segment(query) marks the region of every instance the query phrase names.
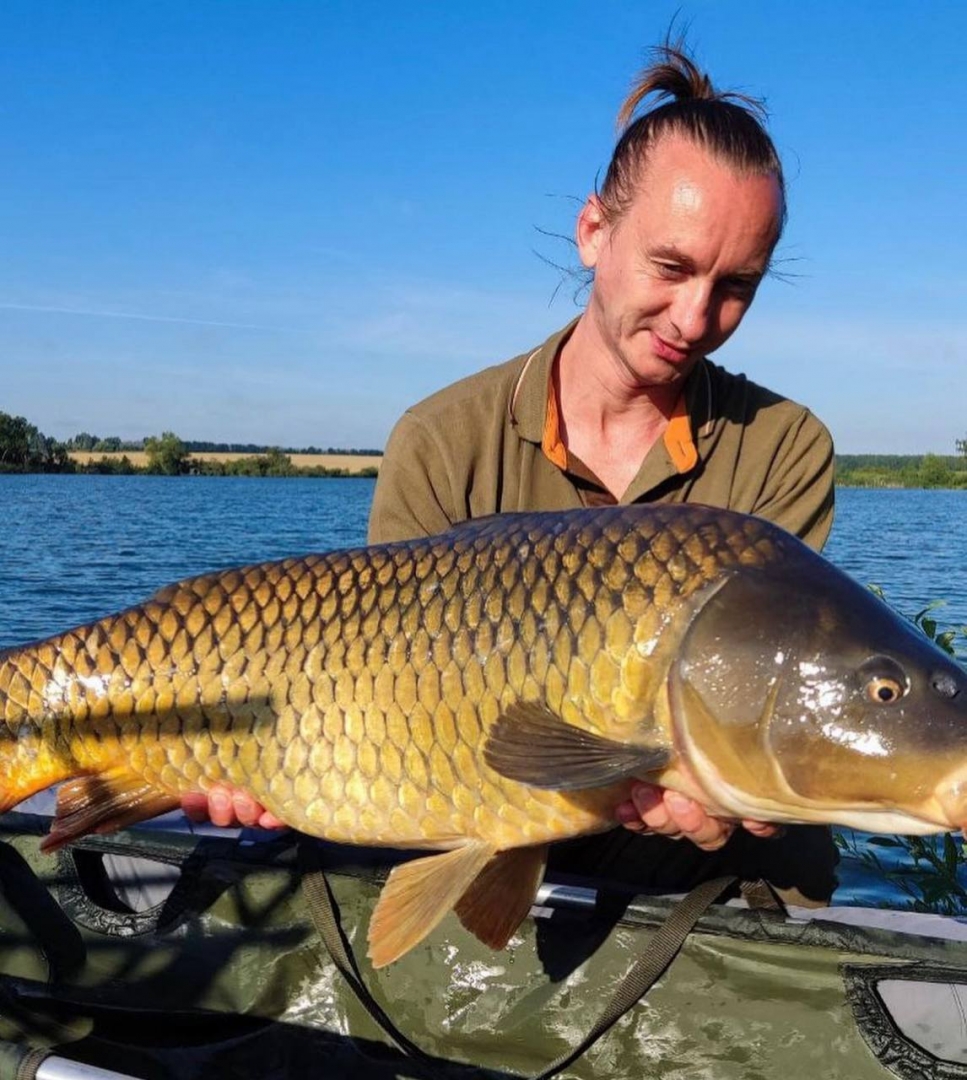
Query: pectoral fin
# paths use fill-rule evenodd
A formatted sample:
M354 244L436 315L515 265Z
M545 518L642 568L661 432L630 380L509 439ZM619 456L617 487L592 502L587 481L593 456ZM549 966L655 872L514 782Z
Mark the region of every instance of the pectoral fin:
M435 928L466 891L494 854L494 846L474 839L451 851L406 862L394 868L385 885L371 917L369 932L369 957L374 967L380 968L396 960L416 945Z
M547 845L512 849L496 854L468 888L454 909L465 927L486 945L496 949L504 948L530 910L543 877L547 854Z
M87 834L111 832L175 809L180 805L178 798L151 786L147 781L122 769L116 769L101 774L78 777L65 782L58 791L55 817L50 832L41 842L41 850L50 852Z
M651 747L618 742L573 726L540 704L517 703L508 707L489 730L484 747L484 757L488 766L509 779L540 788L564 791L605 786L625 777L644 774L664 767L672 756L666 747Z

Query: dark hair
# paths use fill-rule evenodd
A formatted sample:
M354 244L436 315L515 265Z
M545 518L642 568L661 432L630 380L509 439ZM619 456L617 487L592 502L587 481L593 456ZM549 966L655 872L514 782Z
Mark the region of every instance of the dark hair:
M622 133L616 146L599 197L607 218L618 219L630 205L651 147L667 134L684 136L742 174L776 176L783 202L776 240L782 232L786 217L785 186L781 162L772 140L763 127L767 115L762 102L738 92L719 92L686 52L683 43L667 41L653 50L655 61L640 74L618 113L617 124ZM652 94L669 99L632 119L641 102Z

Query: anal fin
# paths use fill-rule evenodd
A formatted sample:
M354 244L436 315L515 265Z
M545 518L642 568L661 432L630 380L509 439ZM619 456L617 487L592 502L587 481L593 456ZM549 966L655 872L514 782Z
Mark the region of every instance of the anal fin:
M103 773L79 777L66 781L58 790L55 816L50 832L41 843L41 849L46 852L53 851L87 834L111 832L178 808L181 802L175 795L158 790L142 778L122 769L113 769Z
M496 949L504 948L530 910L543 877L547 855L547 845L504 850L494 856L471 884L456 906L455 911L465 927L486 945Z
M393 869L383 889L372 915L369 930L369 957L374 967L380 968L394 961L411 949L436 927L466 891L494 854L494 846L481 841L472 840L450 851L421 858L401 864Z

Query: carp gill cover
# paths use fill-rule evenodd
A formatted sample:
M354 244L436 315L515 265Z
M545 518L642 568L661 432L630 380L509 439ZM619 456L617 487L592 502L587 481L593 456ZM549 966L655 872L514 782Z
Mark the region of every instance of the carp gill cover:
M794 822L835 822L873 830L928 834L962 826L967 818L967 698L964 671L883 603L783 530L757 518L698 506L638 506L510 515L465 523L440 536L311 556L204 575L167 587L139 606L0 655L0 810L63 780L47 849L176 808L182 796L222 781L245 789L281 820L306 833L340 842L436 850L393 869L370 921L370 957L379 967L416 945L452 909L485 943L502 948L527 914L542 875L548 842L614 827L614 810L639 776L697 797L722 815Z

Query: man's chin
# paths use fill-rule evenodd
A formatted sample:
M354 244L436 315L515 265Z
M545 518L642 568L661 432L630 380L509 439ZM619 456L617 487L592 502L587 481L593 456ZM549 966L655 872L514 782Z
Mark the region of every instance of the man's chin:
M637 357L624 358L626 371L641 387L672 387L682 383L694 367L698 358L691 356L678 364L650 354Z

